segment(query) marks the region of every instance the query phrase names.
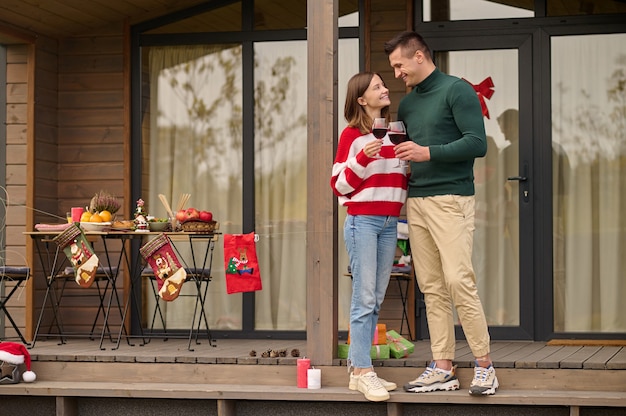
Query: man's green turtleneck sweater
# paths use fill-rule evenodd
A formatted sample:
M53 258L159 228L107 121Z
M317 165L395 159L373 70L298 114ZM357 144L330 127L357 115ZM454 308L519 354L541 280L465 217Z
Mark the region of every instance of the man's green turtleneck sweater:
M474 195L474 180L473 171L474 159L486 155L487 146L482 111L477 95L472 86L465 81L435 69L426 79L414 87L412 91L403 98L399 105L398 119L404 121L409 138L420 145L430 147L430 162L411 162L411 176L409 182L408 197L421 197L452 194L465 196Z

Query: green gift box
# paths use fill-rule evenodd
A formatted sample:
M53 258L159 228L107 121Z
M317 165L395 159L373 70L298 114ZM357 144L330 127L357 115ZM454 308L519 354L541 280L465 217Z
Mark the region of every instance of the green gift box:
M390 358L390 349L389 345L373 345L370 350L370 357L373 359L386 359ZM338 344L338 358L347 359L350 345L348 344Z
M410 354L414 352L414 344L407 340L395 331L391 330L387 332L387 343L389 347L390 351L390 355L396 358L405 358Z

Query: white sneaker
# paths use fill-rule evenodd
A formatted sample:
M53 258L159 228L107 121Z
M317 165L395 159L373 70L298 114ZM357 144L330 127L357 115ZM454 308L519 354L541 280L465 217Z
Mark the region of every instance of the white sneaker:
M350 376L349 389L354 391L358 390L357 386L360 375L356 375L352 372L351 371ZM379 380L381 384L387 391L391 391L396 389L397 387L396 383L391 382L387 381L386 380L379 377Z
M382 401L388 400L390 397L389 393L382 385L380 381L375 372L371 371L360 375L357 384L357 390L364 394L366 399L377 402Z
M499 386L499 383L493 365L491 365L487 368L478 366L475 362L474 372L474 376L469 389L469 394L474 396L489 395L494 395Z
M448 372L437 368L435 362L433 361L418 378L407 383L404 387L404 391L417 393L437 391L448 391L457 390L460 388L460 384L456 376L456 366L453 367L451 371Z

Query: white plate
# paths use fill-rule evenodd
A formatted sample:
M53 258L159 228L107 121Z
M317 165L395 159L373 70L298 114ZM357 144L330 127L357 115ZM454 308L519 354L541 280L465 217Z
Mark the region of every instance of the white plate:
M99 222L101 223L93 222L80 222L80 225L83 230L88 232L89 231L95 231L102 232L107 231L109 230L111 226L111 222Z

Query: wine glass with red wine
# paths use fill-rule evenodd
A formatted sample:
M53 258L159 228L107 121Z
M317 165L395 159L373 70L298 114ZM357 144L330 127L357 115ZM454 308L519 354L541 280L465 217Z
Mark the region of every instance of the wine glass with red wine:
M401 121L393 121L389 123L388 130L388 134L391 141L394 145L396 145L408 140L404 123ZM394 167L407 167L407 162L398 159L398 165Z
M387 133L386 119L384 118L375 118L373 123L372 130L373 135L378 139L383 139ZM380 154L375 156L377 158L381 158Z

